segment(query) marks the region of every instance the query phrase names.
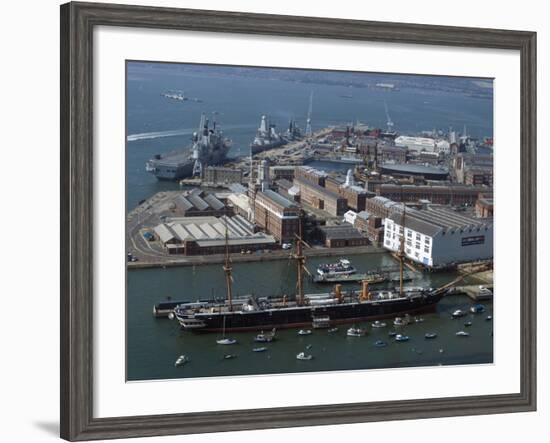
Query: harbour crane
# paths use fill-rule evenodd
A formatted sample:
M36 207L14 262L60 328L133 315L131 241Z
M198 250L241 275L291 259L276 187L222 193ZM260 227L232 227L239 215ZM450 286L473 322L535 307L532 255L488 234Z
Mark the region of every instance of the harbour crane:
M387 124L387 132L390 133L393 131L394 124L392 120L391 119L386 101L384 101L385 112L387 121L386 126Z
M312 114L313 90L310 94L308 113L307 116L305 134L307 138L311 138L312 134L311 118Z

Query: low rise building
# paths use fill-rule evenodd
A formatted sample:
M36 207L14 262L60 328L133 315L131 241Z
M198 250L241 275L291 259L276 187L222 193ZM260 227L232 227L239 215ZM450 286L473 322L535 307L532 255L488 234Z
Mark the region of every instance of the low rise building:
M407 208L405 214L401 211L394 212L384 220L384 247L395 252L400 250L402 241L404 241L403 249L406 257L428 267L435 267L455 263L487 259L493 259L493 224L492 219L477 219L447 208L431 206L427 209L419 210Z
M493 185L493 166L467 166L464 172L464 184L469 185L486 185L492 187Z
M329 191L339 195L346 199L348 207L356 211L361 211L365 209L365 203L368 193L364 188L353 183L348 183L347 180L343 180L335 177L327 177L325 181L325 188ZM350 172L348 171L348 177Z
M242 183L243 179L243 171L240 169L236 169L218 166L207 166L204 170L203 181L210 184L223 184L238 183Z
M254 220L257 225L272 235L281 242L293 241L298 233L301 221L301 210L297 204L272 190L265 190L257 193L254 200Z
M377 194L397 202L416 202L423 199L428 200L433 204L454 205L474 205L480 192L487 192L493 189L486 186L476 186L455 184L451 184L443 186L439 185L410 185L380 184L377 188Z
M339 216L344 214L347 209L347 200L342 196L314 183L305 181L297 177L296 178L293 183L299 188L300 200L314 208L323 210L334 216Z
M476 216L482 218L492 218L494 210L493 195L491 192L486 194L480 194L476 203L475 208Z
M383 145L377 147L376 152L376 158L377 164L392 163L405 163L407 159L407 153L406 148L397 146Z
M410 152L419 152L423 151L432 152L436 151L436 145L435 140L431 138L421 137L404 136L400 136L395 139L395 145L399 147L407 148Z
M400 208L402 208L402 204L381 196L377 196L366 200L366 211L370 214L376 217L384 218L388 217L391 213Z
M355 226L355 222L358 214L354 211L352 210L348 210L344 215L344 221L348 223L353 226Z
M329 248L349 247L356 246L365 246L369 244L368 238L364 236L355 228L349 224L342 224L344 225L326 226L322 226L319 228L324 245Z
M428 166L420 164L407 163L405 164L386 164L380 165L380 170L382 174L398 177L422 177L428 180L446 180L449 175L449 171L445 168L433 166Z
M493 155L489 154L459 153L452 158L451 166L454 179L459 183L465 183L468 169L471 168L490 168L492 172L493 164ZM470 176L470 182L472 179L470 174Z
M170 212L174 215L187 217L202 216L221 216L227 213L227 209L222 201L212 194L209 194L198 188L192 190L183 192L175 197L169 207Z
M325 186L325 182L327 175L324 171L319 170L309 166L300 166L296 167L295 174L295 178L305 183L311 183L323 187Z
M228 204L231 208L234 214L240 215L248 219L252 218L251 217L250 199L248 195L244 193L233 193L228 196L227 200Z
M242 216L238 215L231 217L176 217L167 219L153 229L156 239L160 241L169 254L200 255L223 254L227 247L230 253L236 253L244 251L263 249L272 249L278 247L278 243L273 236L260 232L255 233L253 225ZM226 230L227 232L227 246L226 243Z
M291 181L294 179L296 166L288 165L276 165L274 166L270 166L269 171L270 177L272 181L277 181L281 179L285 179Z

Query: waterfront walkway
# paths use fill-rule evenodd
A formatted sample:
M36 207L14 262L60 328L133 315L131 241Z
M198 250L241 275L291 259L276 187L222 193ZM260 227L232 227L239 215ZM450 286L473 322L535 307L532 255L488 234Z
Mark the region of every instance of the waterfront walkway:
M219 264L224 262L224 254L217 254L218 255L182 256L147 257L143 260L135 262L128 262L128 269L138 269L164 267L191 266L213 264ZM335 248L312 248L305 251L306 257L345 256L373 253L374 254L387 254L386 249L370 246ZM244 262L259 262L277 260L290 260L291 252L287 250L272 250L266 252L247 254L231 254L231 260L233 263Z

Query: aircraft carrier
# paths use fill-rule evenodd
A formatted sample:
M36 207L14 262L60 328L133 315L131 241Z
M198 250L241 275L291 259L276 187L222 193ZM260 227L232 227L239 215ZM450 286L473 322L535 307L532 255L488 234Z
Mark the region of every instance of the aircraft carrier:
M202 113L198 132L194 133L192 139L193 143L192 146L179 151L156 155L146 163L146 170L154 175L160 180L178 180L186 177L195 176L201 176L203 168L209 165L221 164L227 160L227 154L231 146L231 141L223 136L223 132L218 129L215 119L211 124L204 113Z

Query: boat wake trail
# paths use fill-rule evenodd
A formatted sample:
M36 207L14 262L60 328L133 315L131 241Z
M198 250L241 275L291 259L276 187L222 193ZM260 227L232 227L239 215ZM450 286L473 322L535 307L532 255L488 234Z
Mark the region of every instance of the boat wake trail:
M172 137L186 135L190 135L198 129L196 128L181 128L183 129L168 130L164 131L150 132L143 133L131 134L127 136L127 141L129 142L141 140L162 138L165 137ZM255 125L231 125L227 126L223 126L225 130L250 129L255 129Z

